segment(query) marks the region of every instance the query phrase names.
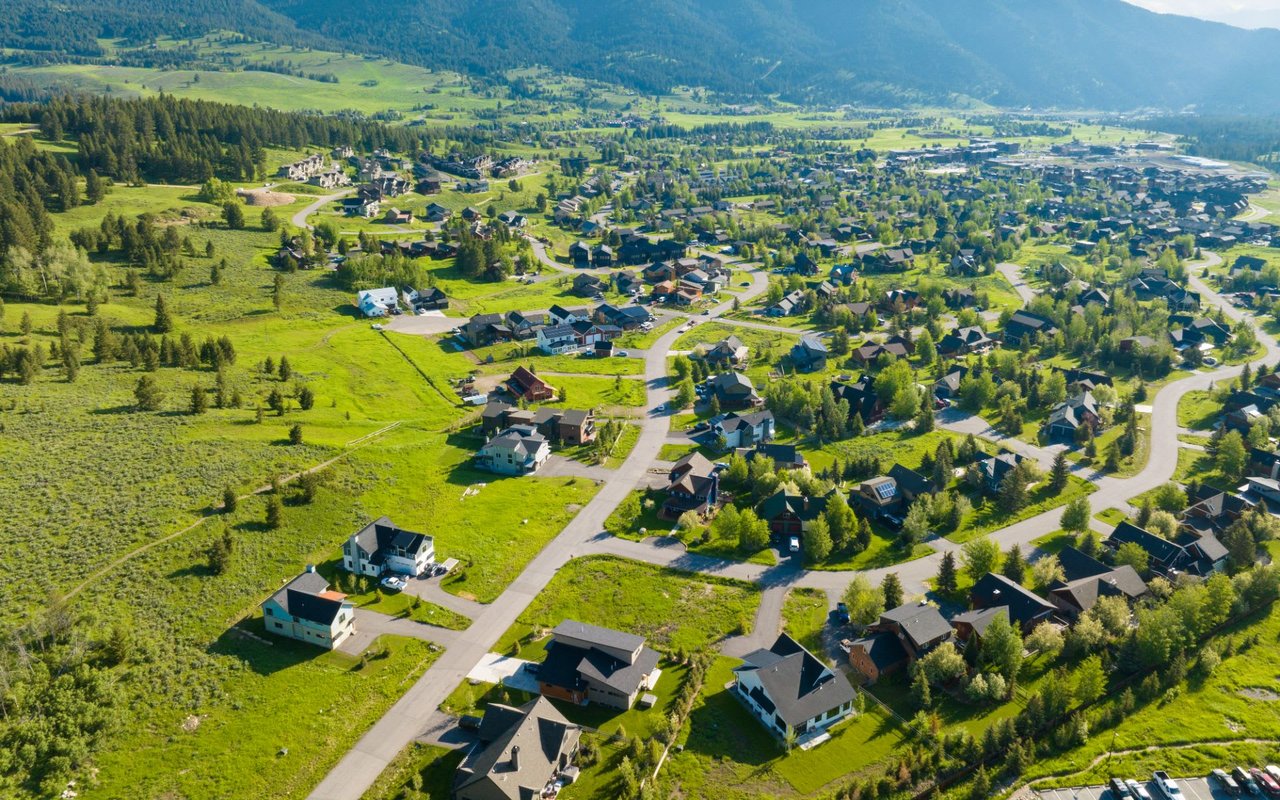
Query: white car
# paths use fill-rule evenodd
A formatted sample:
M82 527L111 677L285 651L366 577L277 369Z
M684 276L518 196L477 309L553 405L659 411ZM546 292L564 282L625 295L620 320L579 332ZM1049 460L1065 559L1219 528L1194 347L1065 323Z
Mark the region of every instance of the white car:
M796 536L791 536L789 540L789 551L792 553L798 553L801 547L800 538Z
M394 591L403 591L407 585L407 581L402 577L394 575L389 575L380 582L382 587Z
M1136 800L1152 800L1151 796L1147 788L1134 779L1128 779L1125 784L1135 799Z

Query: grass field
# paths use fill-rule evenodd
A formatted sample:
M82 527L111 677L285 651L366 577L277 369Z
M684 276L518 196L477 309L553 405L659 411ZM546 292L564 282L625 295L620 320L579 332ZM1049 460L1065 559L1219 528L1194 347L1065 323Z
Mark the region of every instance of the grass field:
M889 757L903 739L899 725L872 703L867 711L832 728L831 740L809 751L796 750L786 755L783 748L724 686L733 680L732 668L740 662L724 657L715 660L690 718L689 729L680 741L684 749L672 754L661 775L661 784L683 796L703 800L809 796L840 778L867 770Z
M496 652L507 652L519 641L527 641L567 619L611 627L647 637L649 646L666 652L700 650L728 636L750 631L759 590L738 582L703 577L612 557L592 557L575 560L561 569L546 590L541 593L494 647Z
M800 588L788 589L783 609L783 630L801 643L809 651L825 659L825 650L822 644L822 633L828 620L828 603L826 593L819 590Z
M1036 764L1028 776L1069 776L1050 782L1062 785L1082 785L1105 782L1109 770L1126 769L1135 772L1167 767L1173 775L1205 775L1213 767L1231 768L1235 763L1256 764L1272 763L1280 754L1280 714L1276 714L1275 676L1280 673L1280 652L1273 646L1280 629L1280 608L1275 608L1230 627L1227 632L1237 643L1247 636L1258 636L1263 644L1226 658L1208 678L1138 707L1119 724L1113 734L1097 737L1065 754ZM1110 751L1125 754L1087 770L1092 761ZM1272 742L1261 746L1242 743L1248 738Z

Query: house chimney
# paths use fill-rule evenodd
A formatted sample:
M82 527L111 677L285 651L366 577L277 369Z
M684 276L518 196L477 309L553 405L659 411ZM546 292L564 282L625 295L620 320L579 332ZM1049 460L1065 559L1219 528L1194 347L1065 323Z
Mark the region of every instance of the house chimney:
M316 573L316 568L314 564L307 564L304 570L308 573Z
M512 771L519 771L519 745L513 745L511 751L511 756L510 760Z

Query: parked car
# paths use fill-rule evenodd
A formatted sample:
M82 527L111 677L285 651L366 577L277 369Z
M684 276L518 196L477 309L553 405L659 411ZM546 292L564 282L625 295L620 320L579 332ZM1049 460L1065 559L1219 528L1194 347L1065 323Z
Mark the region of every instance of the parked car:
M789 551L792 553L798 553L801 547L800 538L797 536L791 536L789 540Z
M1272 765L1265 766L1265 771L1278 782L1280 782L1280 766Z
M1126 782L1127 787L1130 791L1135 800L1152 800L1151 796L1147 788L1142 785L1137 781L1129 778Z
M1201 362L1206 366L1217 366L1219 362L1217 358L1210 356L1205 356Z
M406 580L402 577L394 575L389 575L380 582L382 587L394 591L401 591L405 589L407 585Z
M1241 788L1234 778L1227 774L1227 772L1221 769L1215 769L1211 771L1210 775L1224 790L1233 795L1239 795L1241 792Z
M1232 771L1232 776L1243 791L1251 795L1261 795L1261 789L1257 783L1243 767L1237 766Z
M1160 794L1168 800L1183 800L1184 796L1178 784L1164 771L1155 771L1153 774L1153 781Z
M1267 795L1273 797L1280 796L1280 783L1266 771L1258 768L1253 768L1250 772L1253 777Z
M832 614L836 623L841 625L848 624L850 620L850 617L847 604L842 601L837 603L837 606L835 610Z
M474 715L464 715L459 717L458 726L465 730L478 731L481 726L482 718Z
M1131 800L1133 796L1126 784L1124 780L1117 777L1112 777L1109 782L1109 786L1113 800Z
M617 358L624 358L628 357L628 352L624 350L620 350L614 352L613 356Z

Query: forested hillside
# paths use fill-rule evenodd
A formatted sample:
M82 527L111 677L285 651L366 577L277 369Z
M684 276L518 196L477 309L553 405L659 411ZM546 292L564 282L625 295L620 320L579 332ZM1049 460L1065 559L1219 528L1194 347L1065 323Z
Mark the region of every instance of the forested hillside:
M71 1L54 5L38 0L14 0L17 8L0 23L0 44L75 58L108 57L98 39L119 37L137 45L159 35L185 36L225 28L276 42L390 56L407 62L489 76L532 63L621 83L645 92L662 93L677 85L705 86L736 97L778 92L792 100L942 103L970 97L997 105L1115 109L1200 107L1226 111L1280 109L1280 31L1248 31L1187 18L1153 14L1119 0L1069 0L1055 4L1020 0L867 0L851 3L834 0L654 0L641 7L618 0L427 0L412 4L374 4L364 0L203 0L143 4L141 0Z

